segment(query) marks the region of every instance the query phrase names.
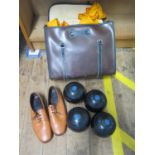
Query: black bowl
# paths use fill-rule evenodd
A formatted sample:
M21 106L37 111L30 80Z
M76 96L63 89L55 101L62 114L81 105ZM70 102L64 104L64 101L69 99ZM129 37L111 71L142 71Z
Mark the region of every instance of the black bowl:
M105 137L109 136L114 132L116 128L116 124L114 119L110 114L105 112L100 112L102 113L98 113L94 115L91 121L91 126L93 130L97 135L101 137Z
M77 82L72 82L68 84L67 84L64 89L63 94L65 99L69 102L76 103L80 102L84 99L85 93L85 89L82 84L81 84Z
M88 127L90 123L90 116L87 110L83 108L79 107L74 107L76 108L71 109L68 114L68 118L67 121L68 127L72 130L76 132L80 132L86 130Z
M85 99L85 105L88 110L92 112L100 112L106 107L107 101L106 96L103 94L104 93L98 90L92 90L86 94Z

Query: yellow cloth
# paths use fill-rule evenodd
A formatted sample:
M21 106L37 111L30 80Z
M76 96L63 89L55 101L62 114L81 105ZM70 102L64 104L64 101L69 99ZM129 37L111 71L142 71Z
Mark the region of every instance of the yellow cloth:
M99 23L97 19L92 19L89 15L84 13L85 14L79 14L78 19L80 20L80 24L98 24Z
M64 21L59 25L62 26L69 26L69 24L65 21Z
M47 23L48 28L49 27L58 26L68 26L69 24L65 21L64 20L61 24L58 19L54 19L52 20Z
M102 7L99 3L95 2L91 7L87 8L86 7L86 12L81 14L79 14L78 19L80 20L80 24L98 24L100 19L102 19L106 18L106 15L102 8Z
M84 13L79 14L78 17L78 18L80 22L80 24L99 24L99 20L106 18L106 15L102 8L102 7L99 3L95 2L91 7L86 8L86 12ZM58 19L54 19L50 21L47 24L48 27L57 26L68 26L69 24L65 21L64 20L61 24Z
M101 19L106 18L106 15L102 8L102 6L98 3L94 3L92 6L86 9L86 14L87 14L93 19Z
M48 27L57 26L61 25L60 24L59 20L58 19L54 19L50 21L47 23L47 25Z

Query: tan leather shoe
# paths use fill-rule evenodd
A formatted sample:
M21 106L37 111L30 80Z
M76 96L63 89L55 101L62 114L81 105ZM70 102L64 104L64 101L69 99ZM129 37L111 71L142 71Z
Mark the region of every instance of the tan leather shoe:
M45 106L42 99L40 95L36 93L32 93L30 97L31 116L33 129L35 133L41 142L47 142L52 139L53 134L51 130L50 124L45 108Z
M61 135L65 133L67 125L67 114L66 109L62 95L61 91L57 88L53 87L50 87L48 95L48 110L49 114L50 122L52 129L56 136L57 135Z

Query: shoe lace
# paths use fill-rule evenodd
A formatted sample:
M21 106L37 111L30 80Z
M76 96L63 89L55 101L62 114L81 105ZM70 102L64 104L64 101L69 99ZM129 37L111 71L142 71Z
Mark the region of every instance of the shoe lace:
M40 122L42 119L42 115L40 113L36 112L34 118L32 118Z
M57 111L56 107L52 105L51 108L52 113L58 114L61 115L61 113Z
M52 105L51 108L52 113L57 113L57 111L55 107L55 106Z

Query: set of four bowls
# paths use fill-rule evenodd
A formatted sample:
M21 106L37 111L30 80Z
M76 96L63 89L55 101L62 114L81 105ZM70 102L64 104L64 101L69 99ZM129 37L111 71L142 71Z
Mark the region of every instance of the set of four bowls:
M107 101L106 97L103 92L99 91L101 90L94 89L88 92L86 92L86 90L83 85L77 82L71 82L65 86L63 93L64 97L68 102L73 104L77 104L83 101L85 101L84 102L86 109L81 107L76 107L71 109L68 113L68 120L67 118L68 127L72 130L76 132L80 132L86 130L91 123L91 128L93 129L94 133L101 137L105 137L109 136L115 131L116 125L114 118L108 113L107 112L103 112L104 108L106 107ZM95 114L91 119L90 115L88 111L95 113Z

